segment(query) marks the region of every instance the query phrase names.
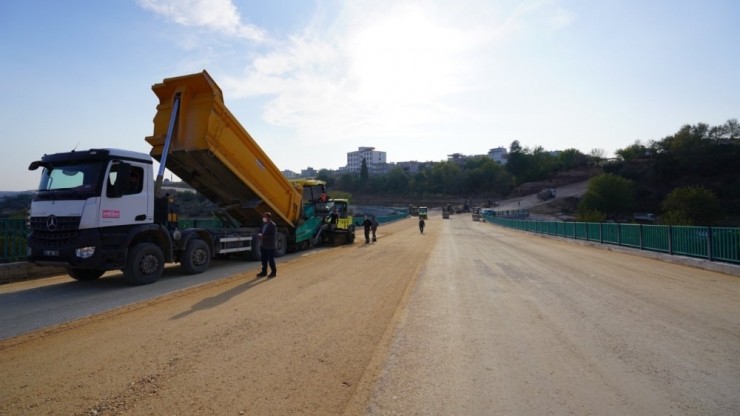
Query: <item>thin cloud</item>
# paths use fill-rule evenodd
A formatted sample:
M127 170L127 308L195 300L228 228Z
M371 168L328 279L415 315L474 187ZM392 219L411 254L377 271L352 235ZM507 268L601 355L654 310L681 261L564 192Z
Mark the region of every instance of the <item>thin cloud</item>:
M258 26L242 23L240 14L231 0L137 0L140 6L178 24L185 26L202 28L227 35L245 38L253 41L260 42L265 40L265 34Z
M369 2L348 2L338 14L337 20L324 32L310 31L286 40L276 48L254 59L246 69L243 77L227 77L222 83L232 98L266 95L272 97L265 107L263 116L269 123L295 128L298 136L310 140L335 142L354 137L373 137L403 134L427 138L443 123L467 117L482 119L485 108L463 104L462 96L478 90L492 89L499 81L492 79L499 62L495 59L496 47L521 30L551 29L553 22L543 20L544 16L557 16L559 28L569 24L571 18L551 1L535 1L514 9L508 15L482 1L444 7L437 2L394 2L373 1ZM471 8L480 12L470 16Z
M488 118L499 109L492 110L489 102L469 102L469 98L486 91L497 93L502 81L506 58L499 55L499 48L523 31L545 31L568 24L573 19L552 0L537 0L522 4L506 12L484 0L461 0L453 4L422 0L402 2L376 0L343 2L328 25L324 14L315 17L321 24L309 24L304 31L281 40L272 39L267 50L250 52L249 62L242 76L220 76L219 82L231 99L262 96L268 97L261 117L270 124L294 129L296 138L315 143L334 143L352 138L432 137L445 130L454 130L451 124ZM142 6L181 24L232 34L241 26L238 10L229 0L210 1L138 0Z

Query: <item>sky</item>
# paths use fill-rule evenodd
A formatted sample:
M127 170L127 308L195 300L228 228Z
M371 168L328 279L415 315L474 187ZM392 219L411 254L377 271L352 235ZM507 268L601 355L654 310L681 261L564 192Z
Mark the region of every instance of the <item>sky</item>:
M0 4L0 136L0 192L36 189L39 171L28 171L29 163L48 153L110 147L149 153L150 147L143 139L152 133L157 101L150 87L166 78L207 70L222 90L226 105L280 170L336 169L346 164L346 153L367 146L386 153L388 162L445 160L452 153L477 155L518 140L523 147L559 150L575 148L585 153L602 148L607 156L638 141L645 143L671 135L687 124L706 123L713 127L740 116L740 3L736 0L346 0L3 0Z

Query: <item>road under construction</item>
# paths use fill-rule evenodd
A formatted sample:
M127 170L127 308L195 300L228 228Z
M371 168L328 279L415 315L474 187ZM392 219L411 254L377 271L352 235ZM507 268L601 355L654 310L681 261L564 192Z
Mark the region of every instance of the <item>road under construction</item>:
M42 327L0 340L0 415L42 414L119 415L159 414L334 415L493 414L601 414L739 415L740 411L740 280L735 276L557 239L543 238L454 215L446 221L433 209L422 236L413 217L381 226L376 243L347 245L296 253L279 259L279 277L270 281L256 278L257 262L216 264L203 274L185 277L166 272L157 285L125 286L120 272L110 272L93 282L78 282L63 276L0 285L0 303L13 310L15 320L34 319L43 314L43 304L66 299L65 309L84 308L86 295L99 300L143 294L188 277L197 283L121 305ZM34 316L26 309L35 302L40 309Z

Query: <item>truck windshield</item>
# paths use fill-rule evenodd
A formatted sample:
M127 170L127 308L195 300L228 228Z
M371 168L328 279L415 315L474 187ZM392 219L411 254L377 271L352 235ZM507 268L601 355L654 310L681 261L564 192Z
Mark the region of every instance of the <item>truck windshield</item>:
M81 163L65 165L48 165L44 167L38 189L40 194L45 193L42 191L53 191L48 193L57 194L67 192L82 197L86 198L93 195L99 194L100 190L99 182L106 164L99 162L96 163Z

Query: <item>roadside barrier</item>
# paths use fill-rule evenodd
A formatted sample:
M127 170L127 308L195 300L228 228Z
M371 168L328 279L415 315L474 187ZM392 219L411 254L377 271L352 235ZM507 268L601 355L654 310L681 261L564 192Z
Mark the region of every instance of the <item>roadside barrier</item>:
M740 264L740 228L734 227L671 226L616 223L599 223L540 221L503 218L491 215L484 215L485 221L505 227L535 233L628 247L644 250L706 259L712 261Z
M14 219L0 219L0 263L6 263L21 260L25 260L27 253L27 236L29 231L26 219L20 218Z

